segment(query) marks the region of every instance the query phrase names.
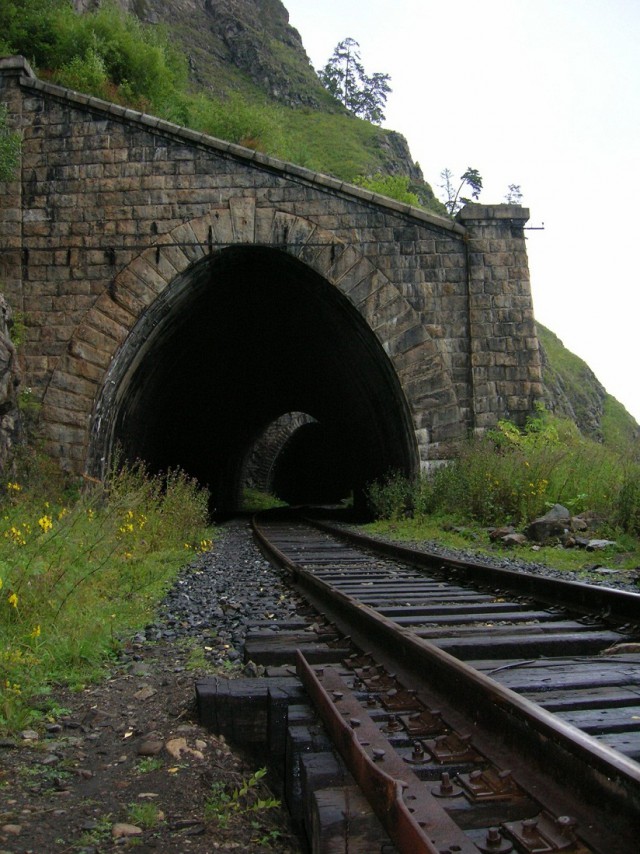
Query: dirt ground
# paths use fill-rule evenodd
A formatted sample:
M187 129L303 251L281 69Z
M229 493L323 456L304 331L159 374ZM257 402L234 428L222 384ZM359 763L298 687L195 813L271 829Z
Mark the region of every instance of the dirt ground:
M69 851L85 854L132 848L141 852L209 854L218 851L298 853L303 849L290 830L285 809L270 806L269 776L258 780L254 775L258 769L220 739L197 724L193 685L200 674L192 669L188 651L168 643L131 644L107 681L75 694L61 690L54 698L60 709L51 721L36 731L26 730L10 739L0 739L0 854L62 854ZM248 794L235 798L233 792L250 782Z

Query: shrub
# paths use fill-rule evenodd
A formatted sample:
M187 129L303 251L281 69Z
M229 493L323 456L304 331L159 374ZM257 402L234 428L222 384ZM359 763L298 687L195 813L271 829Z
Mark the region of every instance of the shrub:
M367 497L371 508L376 517L389 520L397 520L411 513L413 508L413 485L407 477L399 472L393 472L385 481L372 483L367 490Z
M415 206L420 206L420 200L417 195L410 190L410 180L408 176L394 175L384 175L377 173L376 175L368 177L360 176L356 178L354 183L359 186L392 199Z
M551 504L561 503L575 513L590 509L615 519L626 530L633 531L640 501L640 481L636 469L629 468L624 481L622 463L611 450L581 436L573 424L539 412L522 430L510 422L501 422L496 429L461 445L456 459L412 483L396 475L369 487L371 507L378 518L391 519L406 515L420 516L429 513L443 513L465 518L487 525L510 523L522 525L545 512Z
M188 106L188 124L210 135L269 154L276 154L285 149L284 135L278 119L278 113L274 108L251 102L238 94L233 93L223 100L214 100L201 96L194 96Z

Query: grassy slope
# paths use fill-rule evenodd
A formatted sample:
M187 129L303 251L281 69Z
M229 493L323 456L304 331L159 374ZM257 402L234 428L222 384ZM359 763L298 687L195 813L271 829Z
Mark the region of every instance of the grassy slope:
M596 432L596 437L611 447L628 448L634 457L639 454L640 432L636 421L617 400L606 392L589 367L584 361L567 349L556 335L541 324L537 323L538 336L547 358L543 371L543 379L548 389L560 388L570 401L582 431L588 434ZM599 413L599 420L597 432L584 427L593 423L593 412Z
M156 5L160 19L171 17L170 38L191 58L191 84L194 91L224 99L231 94L240 96L269 114L272 121L282 129L282 144L269 148L267 153L352 183L358 177L387 172L381 141L390 131L352 116L322 86L301 45L294 36L280 3L270 0L258 7L258 19L254 21L240 17L244 37L251 45L265 70L265 79L283 81L281 97L274 97L267 83L262 88L246 70L234 64L229 47L211 25L211 18L201 11L195 10L196 19L185 16L175 1ZM413 182L425 207L439 214L446 214L443 205L434 196L427 182ZM236 13L242 14L242 6Z

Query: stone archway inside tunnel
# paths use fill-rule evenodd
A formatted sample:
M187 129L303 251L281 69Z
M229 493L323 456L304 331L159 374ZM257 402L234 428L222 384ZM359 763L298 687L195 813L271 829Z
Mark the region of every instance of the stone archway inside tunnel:
M411 412L392 362L375 334L345 294L310 267L281 249L243 245L226 247L194 263L175 278L142 314L110 365L94 421L92 457L103 466L119 445L126 460L143 459L154 472L179 466L211 489L214 507L221 512L238 508L244 461L258 434L285 413L300 412L309 415L308 428L280 459L278 478L282 489L299 503L353 492L360 495L366 484L394 469L414 474L419 463Z
M340 442L340 437L331 437L331 427L322 423L306 413L286 413L267 426L252 446L245 460L242 478L242 488L254 489L271 495L290 504L312 503L335 504L351 498L352 486L348 473L334 466L334 446Z

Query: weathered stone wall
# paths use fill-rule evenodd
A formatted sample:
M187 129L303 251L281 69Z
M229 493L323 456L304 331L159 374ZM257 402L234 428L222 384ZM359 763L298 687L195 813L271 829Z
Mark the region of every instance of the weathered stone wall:
M362 314L391 360L410 408L421 463L449 454L449 443L474 428L490 426L501 416L524 418L540 395L540 370L522 228L529 214L521 208L473 206L454 223L295 166L36 80L22 58L0 60L0 95L24 135L21 180L8 186L0 207L0 244L3 278L9 302L24 313L26 333L23 355L25 379L40 401L49 451L78 472L86 465L91 431L109 367L125 345L139 317L159 299L164 299L174 281L207 253L232 245L271 245L298 258L338 288Z
M469 330L471 345L471 382L473 390L474 426L479 429L494 426L498 418L510 418L518 422L530 409L532 400L541 398L541 365L532 305L528 265L523 230L529 215L521 207L509 205L487 206L469 203L458 215L458 220L468 228Z

